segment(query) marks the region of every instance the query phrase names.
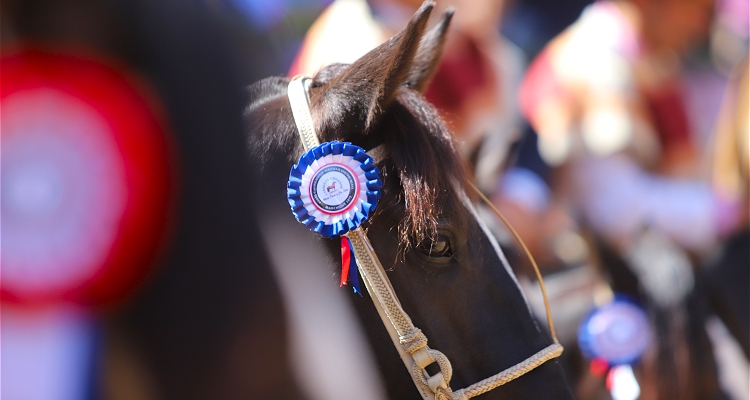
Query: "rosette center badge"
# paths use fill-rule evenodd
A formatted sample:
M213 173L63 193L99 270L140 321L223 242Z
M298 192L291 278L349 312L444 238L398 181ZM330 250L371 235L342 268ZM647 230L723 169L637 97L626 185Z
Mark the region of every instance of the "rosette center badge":
M333 237L343 235L349 231L355 229L371 215L377 204L382 186L378 170L372 158L360 147L344 142L328 142L315 147L304 153L291 170L287 188L288 201L297 220L312 230L326 237Z
M352 206L359 195L359 184L353 171L344 165L338 164L331 164L325 166L314 173L310 187L311 195L314 204L320 210L325 213L338 213L343 211Z

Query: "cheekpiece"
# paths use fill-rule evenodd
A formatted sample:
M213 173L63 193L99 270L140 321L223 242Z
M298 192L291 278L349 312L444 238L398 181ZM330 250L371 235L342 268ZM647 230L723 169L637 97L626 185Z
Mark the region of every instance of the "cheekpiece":
M650 325L645 311L638 305L627 297L619 295L611 303L595 309L582 321L578 331L578 339L580 347L585 356L591 359L598 358L607 361L610 366L629 364L633 364L638 361L650 342Z
M304 153L291 169L287 187L287 197L293 213L296 219L311 230L329 238L343 235L357 228L374 212L381 195L382 183L379 170L374 161L362 148L347 142L332 141L320 144Z

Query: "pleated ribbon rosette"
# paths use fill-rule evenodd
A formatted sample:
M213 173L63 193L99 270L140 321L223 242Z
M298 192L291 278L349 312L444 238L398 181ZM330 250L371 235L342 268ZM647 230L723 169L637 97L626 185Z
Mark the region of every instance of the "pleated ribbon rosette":
M343 235L361 225L374 211L381 194L382 183L379 174L379 170L370 156L361 148L350 143L333 141L321 144L304 153L298 162L291 170L287 188L287 197L293 213L297 220L311 230L329 238Z
M349 281L356 293L361 294L353 249L345 234L359 227L374 212L381 195L382 183L378 169L372 157L368 155L364 149L350 143L334 141L321 144L304 153L291 170L287 187L287 197L295 218L309 229L327 238L341 237L342 268L341 285Z

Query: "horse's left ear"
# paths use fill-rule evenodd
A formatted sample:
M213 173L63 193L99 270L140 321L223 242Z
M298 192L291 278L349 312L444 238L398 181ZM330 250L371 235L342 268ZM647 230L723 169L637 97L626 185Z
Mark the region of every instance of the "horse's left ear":
M398 89L405 83L419 46L430 13L434 6L434 2L426 1L413 16L406 28L356 61L329 82L311 93L312 102L317 105L317 110L322 113L321 128L336 128L345 123L348 116L356 116L358 121L352 121L366 130L375 120L377 116L394 98Z
M405 83L406 86L421 93L425 91L430 81L436 70L442 54L447 30L454 13L453 9L449 8L443 14L439 23L424 35L422 38Z

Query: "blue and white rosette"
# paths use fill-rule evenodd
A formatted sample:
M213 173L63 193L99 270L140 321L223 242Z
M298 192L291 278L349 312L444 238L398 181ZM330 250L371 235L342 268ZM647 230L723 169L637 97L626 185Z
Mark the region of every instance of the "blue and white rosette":
M311 230L325 237L332 238L343 235L357 228L374 212L381 195L382 183L378 169L373 159L362 148L347 142L334 141L321 144L304 153L291 170L287 187L287 197L293 213L296 219Z
M604 360L610 366L634 364L638 361L651 341L649 318L642 308L627 296L617 295L611 303L595 309L581 322L578 332L579 345L586 358Z

